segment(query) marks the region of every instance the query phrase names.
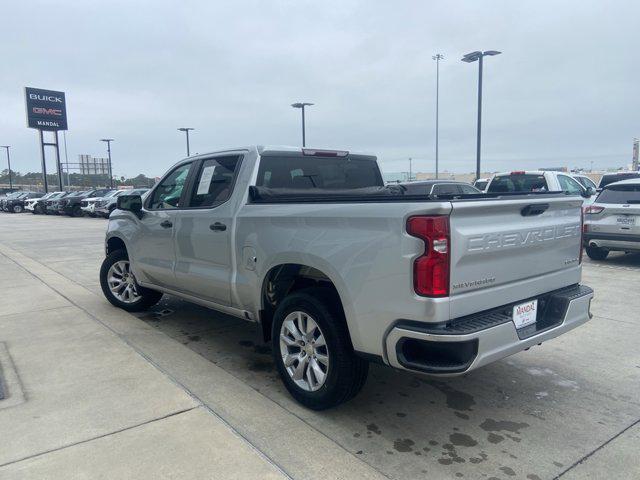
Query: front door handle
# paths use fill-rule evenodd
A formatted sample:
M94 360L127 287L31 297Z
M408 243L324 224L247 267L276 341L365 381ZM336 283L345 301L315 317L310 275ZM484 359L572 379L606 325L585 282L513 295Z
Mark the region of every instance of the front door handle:
M209 228L213 231L226 231L226 225L219 222L215 222L214 224L211 224Z
M172 222L168 220L164 220L164 221L160 223L160 226L164 228L171 228L173 226Z

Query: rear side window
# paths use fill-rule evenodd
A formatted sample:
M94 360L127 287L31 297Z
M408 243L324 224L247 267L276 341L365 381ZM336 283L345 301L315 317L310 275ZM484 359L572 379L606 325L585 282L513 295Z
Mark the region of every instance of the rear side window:
M349 189L379 186L385 186L376 162L374 158L358 157L339 157L293 156L273 157L267 156L261 158L256 185L272 188L307 189L319 188L328 189Z
M239 164L240 156L229 156L227 157L219 157L205 160L202 163L194 184L189 205L191 207L209 207L217 205L227 200L231 193L235 176Z
M625 185L613 186L609 188L605 188L599 195L596 200L597 203L624 204L640 204L640 184L635 184L633 185Z
M437 195L459 195L461 192L457 184L438 184L433 186L432 194Z
M530 192L549 191L544 175L532 174L510 174L512 175L495 176L489 185L488 190L489 193Z

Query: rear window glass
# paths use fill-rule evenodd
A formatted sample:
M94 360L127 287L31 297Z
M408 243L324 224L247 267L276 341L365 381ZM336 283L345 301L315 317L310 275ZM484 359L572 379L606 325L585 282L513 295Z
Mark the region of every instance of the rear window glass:
M315 188L332 189L349 189L379 186L385 186L374 158L356 157L317 157L311 156L271 157L267 156L261 158L256 185L272 188L311 189Z
M619 181L636 178L640 178L640 174L632 172L627 173L606 174L600 179L599 188L602 188L612 183Z
M632 185L622 185L605 188L599 195L595 202L602 203L623 204L640 203L640 184L636 184Z
M530 174L514 174L512 175L495 176L489 185L488 192L493 193L524 192L531 192L548 191L547 184L544 175Z

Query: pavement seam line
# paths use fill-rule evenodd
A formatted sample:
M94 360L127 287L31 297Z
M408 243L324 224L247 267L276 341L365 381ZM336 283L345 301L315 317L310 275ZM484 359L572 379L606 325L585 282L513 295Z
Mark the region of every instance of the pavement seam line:
M190 408L170 413L166 415L133 425L87 439L64 445L60 447L44 451L2 464L0 464L0 468L35 458L79 445L87 443L103 438L140 427L146 425L188 412L201 407L195 406Z
M246 437L204 402L187 387L179 381L121 334L105 323L83 307L78 304L55 287L51 286L36 274L32 272L22 265L16 260L2 252L0 253L6 258L62 297L71 303L71 305L81 310L90 318L104 327L116 336L176 386L181 389L209 413L219 420L234 434L239 438L245 441L250 448L288 479L293 480L290 474L274 460L261 450ZM39 264L44 268L51 270L62 277L75 284L81 286L81 285L32 258L17 252L32 261ZM5 248L13 249L4 245ZM85 289L93 295L89 290Z
M605 447L626 432L632 428L640 423L640 418L634 422L626 427L615 435L586 455L571 465L555 477L554 476L553 480L557 480L559 479L571 470L581 464L587 460L593 455Z

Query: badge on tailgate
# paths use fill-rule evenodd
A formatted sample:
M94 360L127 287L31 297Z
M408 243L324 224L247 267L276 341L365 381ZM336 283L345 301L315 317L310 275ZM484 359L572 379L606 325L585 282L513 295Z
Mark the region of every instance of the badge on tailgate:
M520 329L536 322L537 318L537 307L538 301L535 299L530 301L517 305L513 307L513 314L512 316L516 329Z

